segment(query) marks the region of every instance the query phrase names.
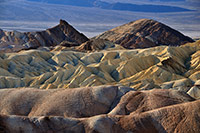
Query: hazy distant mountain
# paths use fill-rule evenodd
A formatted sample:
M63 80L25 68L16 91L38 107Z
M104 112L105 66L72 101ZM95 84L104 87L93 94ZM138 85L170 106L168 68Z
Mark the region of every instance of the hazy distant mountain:
M67 5L80 6L89 7L93 7L93 3L97 0L27 0L29 1L40 2L54 4L60 4Z
M177 12L190 11L190 10L183 8L173 6L157 5L147 5L149 4L140 5L127 3L123 3L117 2L119 3L114 3L110 4L105 2L99 1L97 1L94 3L96 7L99 7L103 9L117 10L128 11L146 12Z
M115 3L110 3L98 0L28 0L30 1L41 2L53 4L60 4L69 5L85 7L96 7L104 9L115 10L129 11L144 12L178 12L189 11L191 10L179 7L174 6L158 5L153 5L146 4L140 5L128 3L117 2ZM172 0L160 0L163 1L174 1ZM184 1L182 0L173 0L176 1ZM151 0L153 1L155 0Z

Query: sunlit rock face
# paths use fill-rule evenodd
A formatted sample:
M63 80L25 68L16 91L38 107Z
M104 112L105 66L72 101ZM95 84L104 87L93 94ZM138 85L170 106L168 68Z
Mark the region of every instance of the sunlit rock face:
M184 44L188 42L194 42L192 39L169 27L161 23L154 20L148 19L139 19L141 20L134 21L115 28L105 32L94 38L96 38L107 39L126 48L130 49L141 48L146 48L158 46L163 45L174 46L178 46Z
M81 33L80 33L65 21L64 20L60 20L60 24L52 28L48 29L44 31L30 32L26 32L24 33L16 31L9 32L0 30L0 51L3 52L15 52L19 51L23 49L35 49L39 47L45 47L43 46L50 47L56 46L58 45L64 41L65 43L65 45L77 46L83 43L89 39L84 35Z

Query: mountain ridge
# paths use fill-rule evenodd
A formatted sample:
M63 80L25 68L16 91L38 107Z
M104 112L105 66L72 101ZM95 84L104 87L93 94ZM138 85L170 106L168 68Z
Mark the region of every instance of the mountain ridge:
M72 46L77 46L89 40L85 35L79 32L69 24L65 21L61 19L59 24L56 26L55 26L52 28L47 29L43 31L28 32L24 32L24 33L16 31L8 32L1 30L0 31L0 42L1 46L0 47L0 51L5 51L3 52L10 51L14 51L16 52L25 49L34 49L38 48L42 46L43 47L48 46L46 47L56 46L60 44L60 43L64 41Z
M120 26L107 31L93 38L100 39L107 39L126 48L144 48L153 47L161 45L165 45L178 46L184 44L188 42L195 42L192 39L175 30L164 24L154 20L150 19L142 19L134 21Z

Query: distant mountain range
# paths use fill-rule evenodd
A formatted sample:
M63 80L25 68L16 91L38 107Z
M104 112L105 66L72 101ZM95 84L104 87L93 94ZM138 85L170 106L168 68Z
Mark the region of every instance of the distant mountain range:
M29 1L40 2L54 4L70 5L77 6L89 7L93 7L93 3L97 0L27 0Z
M140 5L128 3L117 2L115 3L110 3L98 0L63 0L27 0L29 1L40 2L52 4L73 5L72 6L90 7L95 7L103 9L114 10L127 11L144 12L175 12L192 11L188 9L175 6L157 5L144 4ZM163 1L167 1L165 2L171 1L169 2L176 1L185 1L183 0L160 0ZM156 0L151 0L154 1Z
M83 34L79 32L73 27L64 20L60 20L60 24L58 25L43 31L26 32L24 33L16 31L8 32L9 31L4 31L0 29L0 52L14 52L19 51L25 49L36 49L42 46L48 47L52 47L60 45L62 46L69 47L79 46L83 44L80 48L76 48L81 51L86 50L91 50L96 48L100 49L104 49L106 44L101 40L107 40L113 42L122 46L128 49L142 48L146 48L153 47L163 45L177 46L182 45L189 42L194 42L192 39L169 27L157 21L149 19L141 19L139 20L130 22L130 23L120 26L105 32L96 37L89 41L89 39Z

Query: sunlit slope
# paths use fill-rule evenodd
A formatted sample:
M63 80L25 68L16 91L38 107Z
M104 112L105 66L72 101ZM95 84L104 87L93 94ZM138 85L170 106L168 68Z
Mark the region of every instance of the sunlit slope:
M109 84L119 84L132 87L136 89L167 88L175 88L181 85L187 92L188 87L192 87L197 80L200 79L200 41L188 44L178 47L161 46L147 49L123 50L113 50L88 53L69 51L55 51L49 52L34 50L22 51L18 53L14 53L0 54L0 88L32 87L43 89L58 88L70 88L88 86L93 86ZM176 84L174 80L178 81Z

